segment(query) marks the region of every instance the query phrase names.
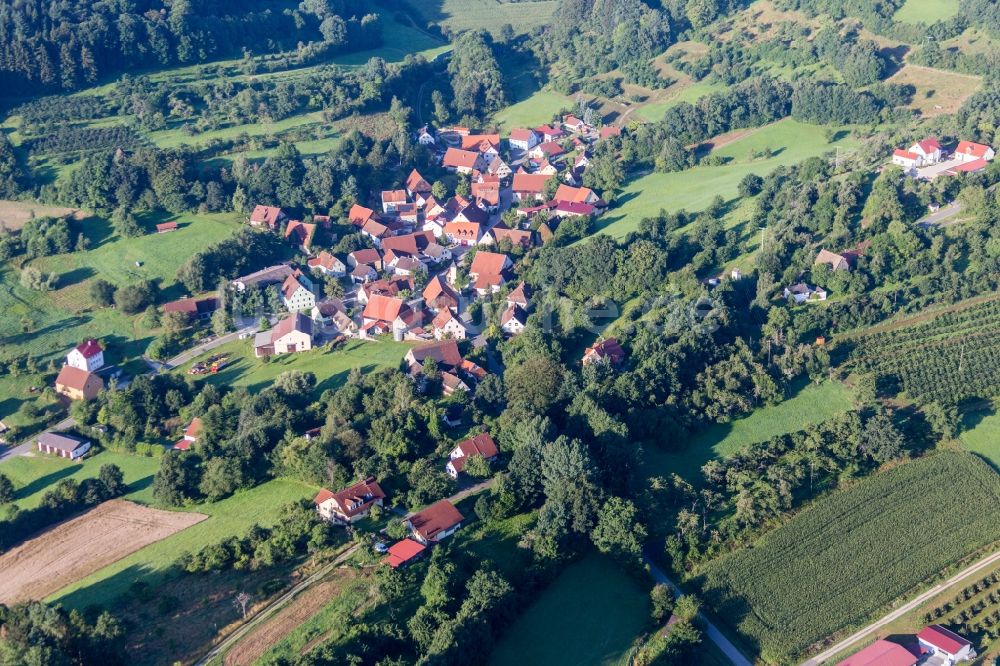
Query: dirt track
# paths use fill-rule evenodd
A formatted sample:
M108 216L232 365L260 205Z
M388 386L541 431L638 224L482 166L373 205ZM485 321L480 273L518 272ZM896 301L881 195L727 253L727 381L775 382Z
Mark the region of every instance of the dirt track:
M111 500L96 507L82 515L57 525L0 556L0 603L8 604L27 599L40 599L147 545L167 537L206 518L203 514L164 511L143 506L123 500Z

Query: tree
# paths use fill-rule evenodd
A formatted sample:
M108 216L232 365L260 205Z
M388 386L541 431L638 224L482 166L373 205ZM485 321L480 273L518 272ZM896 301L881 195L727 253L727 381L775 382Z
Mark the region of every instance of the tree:
M902 436L894 426L890 417L886 412L880 412L869 419L865 424L862 431L860 448L867 453L878 463L884 463L898 458L902 455L904 441Z
M111 464L106 464L101 466L99 473L99 480L104 486L108 497L118 497L125 493L127 486L124 481L124 476L122 471L117 465Z
M225 308L219 308L213 313L211 321L213 333L217 336L222 336L235 328L235 324L232 317Z
M479 479L484 479L489 477L491 473L490 463L484 456L472 456L467 459L463 471L472 478Z
M641 564L642 552L642 544L647 535L647 530L638 520L638 511L632 501L611 496L598 511L597 523L591 535L592 540L600 552L611 554L622 561L635 565Z
M102 279L97 279L89 285L89 294L91 299L94 304L100 307L107 307L114 304L114 298L116 287L110 283Z
M738 192L741 197L750 197L755 196L761 192L763 188L764 182L763 178L755 174L751 173L745 176L740 182L738 188Z
M167 506L180 506L189 494L192 482L190 471L183 459L183 454L169 452L162 458L160 467L154 477L153 488L153 496L156 501Z
M935 434L942 439L947 440L954 439L958 434L960 423L960 418L957 407L953 405L942 405L937 402L933 402L924 406L923 411L924 415Z
M700 611L700 603L695 596L688 594L680 596L677 600L674 607L673 614L677 615L682 621L691 622L695 619Z
M0 504L5 504L11 502L15 497L15 489L12 481L6 475L0 474Z
M666 620L671 615L675 603L673 590L667 585L660 582L654 586L650 592L651 610L651 616L655 622L660 623Z
M504 377L506 385L508 401L525 403L539 412L543 412L558 399L564 383L564 369L558 362L547 356L534 356L515 366L508 369Z

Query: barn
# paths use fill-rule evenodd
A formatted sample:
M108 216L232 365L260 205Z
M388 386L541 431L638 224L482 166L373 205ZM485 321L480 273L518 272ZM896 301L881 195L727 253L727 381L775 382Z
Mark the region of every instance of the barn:
M50 432L40 433L37 439L37 445L40 452L56 455L73 460L80 458L91 448L91 442L75 437Z

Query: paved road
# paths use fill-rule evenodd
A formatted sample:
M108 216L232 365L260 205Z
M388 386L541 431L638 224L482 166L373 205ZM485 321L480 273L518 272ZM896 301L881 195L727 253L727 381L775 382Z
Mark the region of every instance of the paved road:
M928 215L919 222L920 225L926 227L934 225L946 225L948 221L959 213L961 209L961 204L957 201L941 207L936 211Z
M241 334L255 333L258 325L254 324L204 343L191 348L170 359L162 365L165 369L173 369L185 363L206 352L230 342L237 340Z
M752 662L745 657L725 636L720 630L702 615L698 616L704 625L707 637L714 643L735 666L752 666ZM652 560L649 556L645 554L644 558L651 574L656 582L668 585L679 595L681 591Z
M964 569L947 580L931 588L900 607L821 653L804 662L801 666L817 666L832 657L844 651L867 636L918 607L947 588L972 575L1000 561L1000 552L996 552Z
M29 440L19 445L0 450L0 462L8 458L26 454L33 450L34 446L34 438L30 438ZM66 430L74 426L76 422L72 417L68 417L54 425L48 429L49 432Z

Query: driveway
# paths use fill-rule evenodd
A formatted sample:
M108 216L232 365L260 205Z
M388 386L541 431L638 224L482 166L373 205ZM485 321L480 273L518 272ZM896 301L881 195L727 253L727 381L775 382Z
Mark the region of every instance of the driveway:
M925 227L936 225L947 225L949 220L957 215L961 209L961 204L957 201L941 207L936 211L923 218L918 224Z

